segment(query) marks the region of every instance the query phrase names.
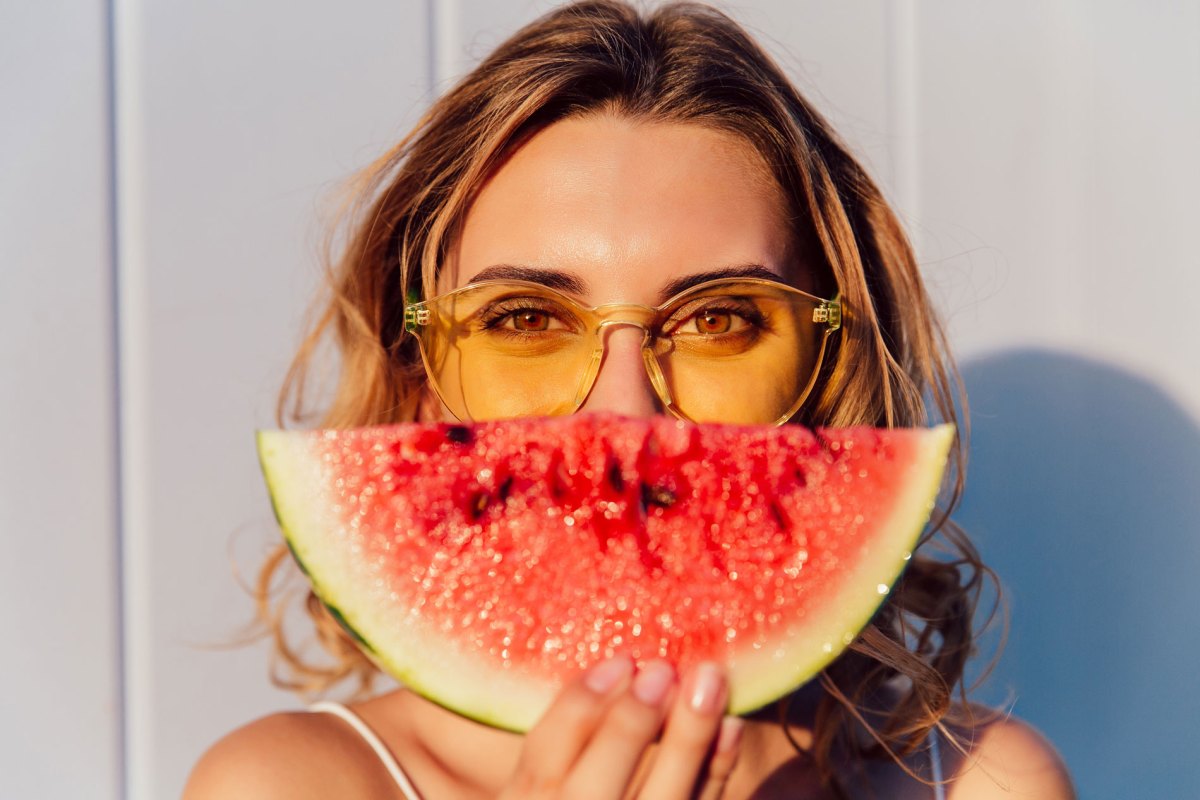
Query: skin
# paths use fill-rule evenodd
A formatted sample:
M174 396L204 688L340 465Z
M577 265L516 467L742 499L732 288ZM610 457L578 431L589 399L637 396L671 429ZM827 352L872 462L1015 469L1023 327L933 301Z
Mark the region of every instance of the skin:
M794 256L781 209L785 206L753 149L735 137L692 125L643 123L602 115L564 120L533 137L504 164L478 194L437 288L448 292L503 264L538 271L549 281L573 280L584 304L624 302L654 305L668 285L698 273L751 264L811 291L814 278ZM485 728L400 689L352 706L382 738L425 798L717 798L824 797L807 760L798 755L774 719L722 720L726 689L722 673L712 664L680 677L661 662L637 670L621 659L599 665L565 689L538 725L525 737ZM199 761L184 794L185 800L289 797L397 798L401 795L374 754L344 722L328 714L291 713L268 716L224 737ZM944 773L959 776L948 790L952 800L1023 797L1073 798L1066 770L1048 742L1029 726L1012 719L963 733L975 741L965 757L943 744ZM606 358L583 410L648 415L662 412L641 364L641 331L618 327L608 333ZM898 800L931 796L931 791L887 760L872 765L855 792ZM812 717L820 689L802 688L793 707L791 731L802 748L812 744ZM912 769L928 768L919 753L907 761ZM440 415L432 398L422 413Z

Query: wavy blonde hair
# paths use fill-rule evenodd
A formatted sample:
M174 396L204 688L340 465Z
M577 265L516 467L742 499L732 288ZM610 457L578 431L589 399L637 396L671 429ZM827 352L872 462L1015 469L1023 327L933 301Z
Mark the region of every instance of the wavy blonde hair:
M740 137L757 149L788 201L797 250L817 270L821 289L840 291L845 313L817 389L796 420L808 425L916 426L937 418L960 423L961 389L906 235L874 183L817 111L803 99L777 66L734 21L712 8L690 3L672 4L646 15L618 0L598 0L565 6L524 27L431 106L411 133L369 167L351 184L340 251L329 259L329 285L287 377L278 406L280 420L335 428L414 420L426 386L413 337L402 335L404 294L432 287L474 193L515 147L558 119L603 112L643 121L701 125ZM849 649L824 671L811 756L826 784L844 796L841 769L878 757L902 758L922 747L931 728L970 722L963 671L974 646L973 615L986 569L966 537L947 520L962 486L964 448L957 442L949 500L925 539L937 532L942 554L930 558L922 548L881 610ZM279 686L316 694L347 678L358 679L357 697L369 694L377 671L310 590L303 602L332 667L310 664L289 644L271 588L276 571L292 564L282 543L262 567L256 592L259 614L276 643L272 680ZM311 377L323 343L333 341L341 364L323 415L310 413ZM898 686L900 699L879 707L881 689ZM777 708L786 728L787 700Z

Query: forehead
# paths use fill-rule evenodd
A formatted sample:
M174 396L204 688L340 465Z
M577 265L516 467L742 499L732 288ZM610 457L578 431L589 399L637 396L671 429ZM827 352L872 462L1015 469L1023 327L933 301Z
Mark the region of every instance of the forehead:
M513 153L478 191L441 279L439 291L464 285L483 269L501 264L571 273L582 280L587 300L645 302L660 286L685 275L756 263L782 276L788 273L791 238L782 195L758 153L741 137L693 124L640 122L607 114L561 120L538 133Z

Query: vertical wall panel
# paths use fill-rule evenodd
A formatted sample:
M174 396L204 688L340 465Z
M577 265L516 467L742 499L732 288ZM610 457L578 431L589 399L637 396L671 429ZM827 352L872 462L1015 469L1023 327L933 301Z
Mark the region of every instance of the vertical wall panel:
M321 212L335 206L337 184L385 150L412 123L429 90L426 4L398 3L174 3L163 0L132 0L122 5L119 55L130 68L124 75L122 117L123 279L126 283L125 399L130 681L129 692L131 796L135 800L177 796L195 759L218 736L272 709L297 706L292 695L268 690L265 646L228 651L205 647L230 638L251 615L253 606L234 580L227 554L235 555L244 582L251 583L266 551L279 542L255 459L254 429L272 425L275 394L299 336L301 314L317 281L317 247L324 232Z
M1078 208L1068 202L1079 169L1078 150L1070 135L1078 100L1071 87L1072 53L1080 44L1068 4L1015 3L1003 5L939 3L918 8L923 231L921 250L928 276L945 301L956 345L966 353L1023 341L1060 340L1076 323L1080 310L1080 293L1067 291L1080 277L1083 253L1072 253L1067 244L1078 228ZM1052 312L1034 299L1053 296Z
M1192 362L1196 329L1184 327L1195 317L1197 284L1190 221L1195 212L1194 189L1200 178L1200 51L1193 38L1200 25L1200 3L1133 3L1076 1L1060 3L920 3L921 149L925 238L922 250L954 320L953 333L964 355L1020 344L1052 344L1118 362L1167 386L1184 405L1200 416L1200 371L1182 367ZM1146 300L1146 312L1125 310Z
M1073 124L1085 163L1069 202L1085 209L1079 233L1070 248L1083 253L1087 329L1076 332L1071 344L1095 357L1114 359L1162 385L1200 421L1200 357L1196 357L1200 334L1200 260L1195 247L1195 220L1200 207L1196 194L1200 181L1200 33L1200 1L1135 4L1113 1L1083 4L1088 13L1078 15L1087 46L1081 48L1075 88L1080 114Z
M8 3L0 7L0 275L0 537L0 628L4 635L0 671L0 797L82 797L115 800L120 792L120 725L116 515L111 235L108 172L107 34L104 3L97 2Z
M1061 747L1085 797L1177 796L1194 793L1200 774L1187 747L1200 705L1191 686L1200 639L1191 611L1200 600L1194 576L1200 565L1200 509L1194 488L1200 471L1199 274L1193 234L1200 174L1200 3L1057 2L921 2L916 6L919 76L921 255L952 325L974 411L972 462L960 521L976 536L989 563L999 570L1013 611L1013 630L995 682L995 698L1012 689L1016 713L1039 724Z

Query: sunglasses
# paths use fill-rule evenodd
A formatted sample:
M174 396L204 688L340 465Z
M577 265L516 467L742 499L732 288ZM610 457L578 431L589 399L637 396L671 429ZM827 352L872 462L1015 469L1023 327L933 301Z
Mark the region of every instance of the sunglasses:
M512 280L478 282L425 301L405 304L405 329L416 336L431 385L446 407L460 420L572 414L583 404L594 384L605 355L606 330L623 326L642 330L641 354L647 377L666 411L680 418L697 422L781 424L797 413L814 386L830 336L841 326L840 300L825 300L775 281L753 278L711 280L683 291L657 307L619 303L586 307L570 296L537 283Z

